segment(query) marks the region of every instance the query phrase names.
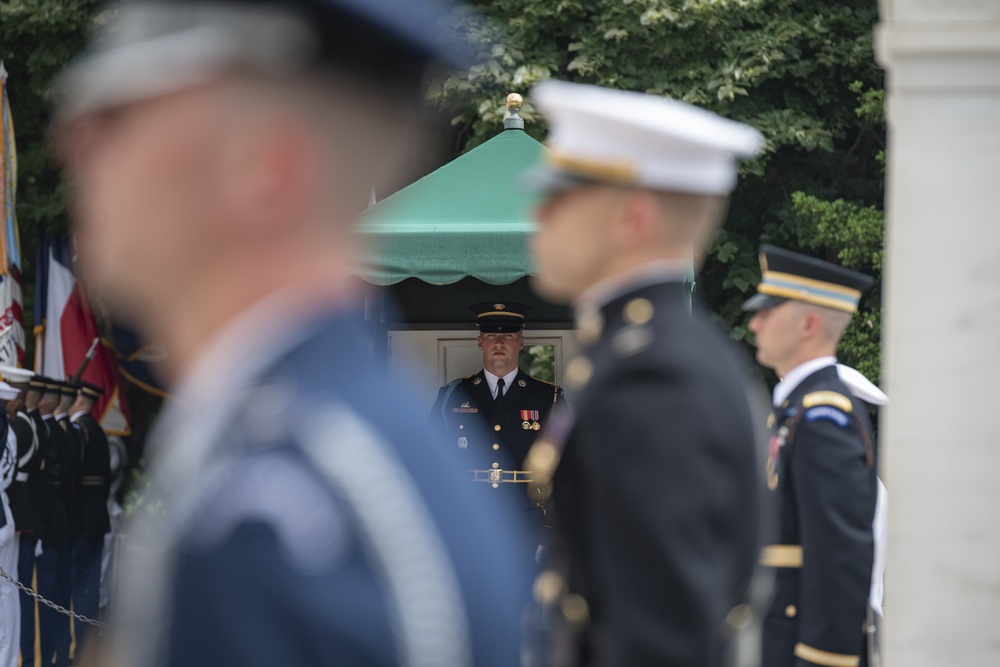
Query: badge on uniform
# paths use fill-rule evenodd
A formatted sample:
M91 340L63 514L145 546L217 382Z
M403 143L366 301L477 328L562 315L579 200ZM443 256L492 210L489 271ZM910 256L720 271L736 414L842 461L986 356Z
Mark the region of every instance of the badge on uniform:
M767 463L766 466L766 478L768 489L772 491L777 489L779 480L778 469L781 449L785 446L789 430L787 426L781 426L776 435L772 436L769 442Z
M539 417L539 410L521 410L520 413L522 420L522 430L532 430L537 431L541 428L538 421Z
M522 380L518 380L518 385L522 388L527 386L527 384L525 380L521 379Z
M457 442L459 449L463 449L461 450L467 449L468 445L468 441L466 437L462 436L464 437L459 437Z
M460 406L461 407L451 409L451 412L456 413L477 413L479 408L472 408L469 401L467 401Z
M476 378L473 383L475 385L479 385L482 381L482 379L480 378Z

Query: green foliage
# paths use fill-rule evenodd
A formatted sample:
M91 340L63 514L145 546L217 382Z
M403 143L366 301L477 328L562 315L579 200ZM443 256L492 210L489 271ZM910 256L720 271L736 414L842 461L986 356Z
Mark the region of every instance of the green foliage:
M529 375L548 382L555 382L555 345L534 345L521 350L519 357L519 367L526 370Z
M701 296L737 339L751 342L740 305L760 280L756 249L762 241L795 248L867 271L880 272L884 150L883 78L873 59L872 34L878 16L873 0L845 0L834 3L818 0L480 0L477 7L487 19L475 20L466 35L479 49L483 64L438 83L430 98L449 113L466 151L497 133L507 92L527 93L531 85L548 77L666 95L698 105L759 128L768 140L764 156L743 166L740 186L733 196L728 223L712 244L698 286ZM866 301L862 315L844 338L843 358L876 379L878 366L879 301L877 294ZM522 114L530 134L543 139L546 128L527 97Z
M12 0L0 3L0 56L9 72L8 89L17 138L19 175L17 212L24 242L32 245L36 230L64 231L67 225L66 206L66 187L53 161L48 139L51 111L53 77L83 49L87 29L96 13L100 0Z
M533 84L550 77L668 95L757 126L768 140L764 156L744 166L725 229L712 244L697 289L737 340L748 340L745 315L738 308L760 279L755 250L762 241L799 249L863 270L880 272L884 152L884 97L882 77L872 55L872 32L878 17L874 0L551 0L472 0L473 10L456 11L451 28L476 46L482 60L468 72L440 80L430 91L430 100L452 117L457 155L497 134L508 92L527 93ZM100 0L0 0L0 55L11 74L9 88L19 148L19 215L25 247L25 285L31 285L32 242L38 229L61 230L66 226L66 188L52 162L47 140L53 75L83 48L86 29L97 12ZM873 378L877 375L880 301L877 288L846 336L842 348L843 358ZM543 139L547 128L528 98L521 114L531 135Z

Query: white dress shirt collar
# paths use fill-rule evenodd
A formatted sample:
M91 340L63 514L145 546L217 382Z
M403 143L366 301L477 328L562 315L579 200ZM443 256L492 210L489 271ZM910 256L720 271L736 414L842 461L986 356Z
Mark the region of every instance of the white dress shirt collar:
M805 379L822 368L837 364L835 356L824 356L804 362L787 373L775 387L773 391L773 406L780 406L801 383Z
M492 395L496 399L498 381L500 377L492 373L484 368L484 374ZM509 390L519 370L516 366L513 370L504 376L503 375L505 389L504 394Z

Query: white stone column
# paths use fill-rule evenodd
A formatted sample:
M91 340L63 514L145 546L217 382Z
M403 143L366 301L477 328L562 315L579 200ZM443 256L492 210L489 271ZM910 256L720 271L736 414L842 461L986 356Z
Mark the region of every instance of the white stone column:
M1000 666L1000 0L880 0L882 23L877 32L877 57L887 73L889 127L883 375L892 402L882 413L882 473L889 490L889 553L883 646L884 664L890 667Z

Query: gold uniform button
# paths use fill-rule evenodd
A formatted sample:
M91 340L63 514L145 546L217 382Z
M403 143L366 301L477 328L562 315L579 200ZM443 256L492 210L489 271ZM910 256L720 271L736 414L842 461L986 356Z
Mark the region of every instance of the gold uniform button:
M577 389L581 388L587 384L593 375L593 367L590 361L583 357L578 356L570 360L566 369L566 380L568 385L572 388Z
M564 588L564 579L560 574L552 570L546 570L539 574L534 583L533 588L533 595L536 601L542 605L549 605L556 601L562 593Z
M464 429L464 425L462 425L460 424L458 428L461 430Z
M604 317L599 311L588 311L579 315L576 322L577 334L578 339L584 346L592 346L599 340L603 331L604 323Z
M750 607L745 604L740 604L733 608L728 614L725 621L730 629L739 631L748 627L751 623L753 619L753 613Z
M499 464L498 462L494 462L492 465L493 468L495 469L499 468Z
M568 624L572 629L579 630L586 628L590 620L588 603L583 597L577 594L569 594L562 599L561 606L563 615Z
M626 322L633 325L640 325L645 324L652 319L654 312L654 308L651 302L644 298L636 298L629 301L625 306L623 310L623 316Z
M500 447L498 443L494 443L492 446L493 450L499 450Z
M493 426L494 430L495 431L499 432L501 430L501 426L498 424Z
M786 617L792 618L797 615L797 609L795 605L788 605L785 610Z

